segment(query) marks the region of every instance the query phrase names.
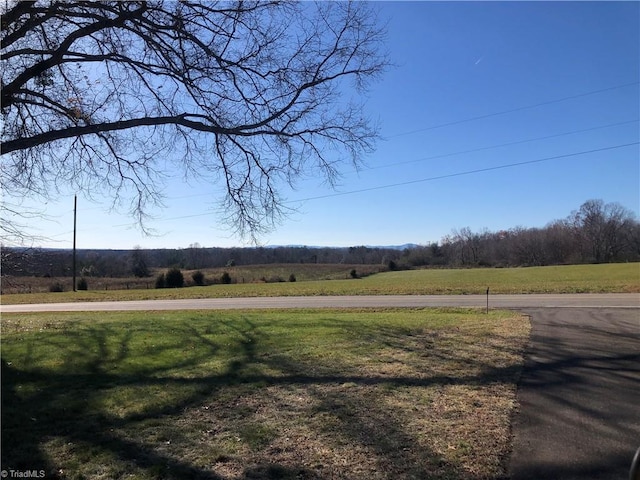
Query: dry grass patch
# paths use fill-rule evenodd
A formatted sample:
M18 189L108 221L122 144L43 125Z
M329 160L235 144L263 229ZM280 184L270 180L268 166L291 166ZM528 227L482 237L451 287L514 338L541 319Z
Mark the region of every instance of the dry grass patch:
M3 407L3 469L44 468L53 478L76 479L314 479L497 479L505 475L505 459L510 449L510 421L515 405L515 391L529 330L527 319L516 314L455 309L346 310L342 311L117 313L103 314L9 315L3 316Z

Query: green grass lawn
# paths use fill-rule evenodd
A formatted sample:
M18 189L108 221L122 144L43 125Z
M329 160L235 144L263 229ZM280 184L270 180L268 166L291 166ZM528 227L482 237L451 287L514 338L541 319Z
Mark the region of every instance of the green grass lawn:
M557 266L521 268L445 269L428 269L378 273L361 279L345 279L289 282L283 283L251 283L170 289L87 291L37 294L19 294L3 295L2 302L6 304L88 301L199 298L257 296L308 295L365 295L388 294L482 294L489 288L492 293L581 293L640 292L640 263Z
M486 315L470 309L364 310L208 312L150 312L35 314L4 314L2 320L2 470L45 470L49 478L72 479L374 479L479 479L502 478L510 445L510 419L515 403L515 390L530 326L525 318L512 313L495 311Z

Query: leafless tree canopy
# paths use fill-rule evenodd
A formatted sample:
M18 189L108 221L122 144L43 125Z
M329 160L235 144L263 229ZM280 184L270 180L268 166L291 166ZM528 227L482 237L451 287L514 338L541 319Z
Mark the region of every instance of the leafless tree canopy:
M118 201L131 200L131 212L142 220L151 202L158 202L165 172L177 164L184 173L214 180L224 189L223 202L231 221L240 232L257 233L283 210L278 187L304 174L320 174L331 183L342 161L356 162L373 147L377 133L354 98L387 66L382 50L383 34L372 7L366 3L210 2L18 2L5 0L2 9L2 186L9 195L45 195L70 186L89 195L108 195Z

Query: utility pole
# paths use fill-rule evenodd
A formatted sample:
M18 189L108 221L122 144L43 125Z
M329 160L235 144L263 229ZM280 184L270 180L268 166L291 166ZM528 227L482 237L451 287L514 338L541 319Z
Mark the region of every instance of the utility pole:
M73 240L73 263L72 267L73 273L73 291L76 292L76 234L76 230L77 208L77 195L74 195L74 217Z

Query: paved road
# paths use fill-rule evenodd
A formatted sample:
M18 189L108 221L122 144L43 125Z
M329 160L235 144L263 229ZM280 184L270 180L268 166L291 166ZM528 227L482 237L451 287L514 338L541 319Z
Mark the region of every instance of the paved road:
M557 309L528 308L523 311L531 315L532 328L529 350L525 358L525 367L518 391L519 413L513 421L514 447L510 465L511 480L537 480L542 479L565 480L626 480L635 450L640 446L640 309L591 308Z
M235 309L291 308L329 308L400 307L428 307L441 306L464 307L486 307L486 295L381 295L379 296L331 296L227 298L110 302L55 303L31 305L1 305L0 309L1 313L20 312L72 311L166 310ZM640 307L640 294L539 294L535 295L489 295L490 308L566 307L581 307L588 308L615 307L636 308Z

